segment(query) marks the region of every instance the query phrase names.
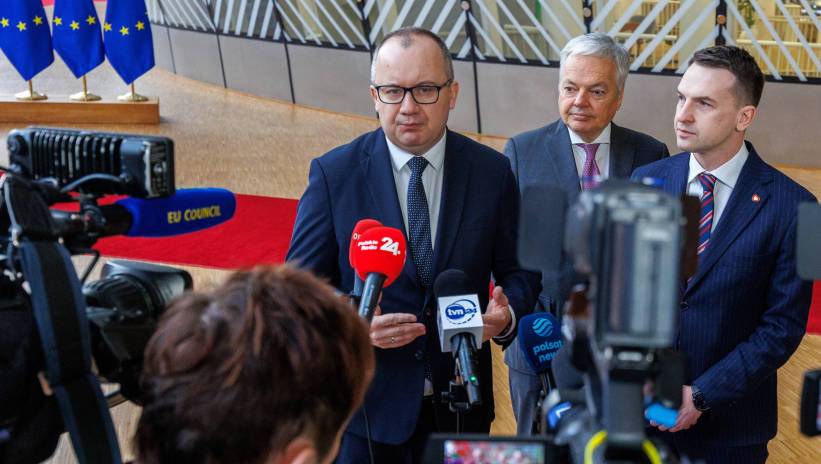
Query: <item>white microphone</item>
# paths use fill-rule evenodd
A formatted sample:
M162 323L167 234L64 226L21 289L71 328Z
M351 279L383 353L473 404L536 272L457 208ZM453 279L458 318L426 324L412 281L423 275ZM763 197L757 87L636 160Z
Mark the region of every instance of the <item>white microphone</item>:
M437 298L438 310L438 323L441 348L443 352L451 352L458 362L459 372L466 390L470 406L475 406L481 404L481 396L477 366L475 361L476 353L483 341L483 328L482 313L477 294L473 293L468 276L460 270L450 269L441 273L436 279L434 286L434 292Z

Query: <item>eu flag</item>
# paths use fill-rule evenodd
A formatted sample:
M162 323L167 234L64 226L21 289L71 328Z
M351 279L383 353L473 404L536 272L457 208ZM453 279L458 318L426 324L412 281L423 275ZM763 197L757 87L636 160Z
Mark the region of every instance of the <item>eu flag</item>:
M30 80L41 71L50 65L54 60L50 30L42 4L42 0L2 0L0 4L0 47L21 76L26 81Z
M143 0L108 0L104 26L103 24L105 52L110 63L126 84L130 84L154 66L153 41L145 4Z
M76 77L80 78L99 65L104 59L104 51L99 20L92 0L55 0L54 15L52 20L54 49L60 56Z

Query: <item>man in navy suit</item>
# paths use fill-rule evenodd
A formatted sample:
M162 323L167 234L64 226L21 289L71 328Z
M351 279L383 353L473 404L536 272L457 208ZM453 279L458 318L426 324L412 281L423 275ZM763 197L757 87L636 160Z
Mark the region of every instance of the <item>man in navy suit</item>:
M436 301L432 293L432 284L443 269L460 269L468 275L484 309L484 339L507 345L516 333L516 320L534 306L540 288L538 274L522 271L516 258L519 197L509 161L496 151L446 129L449 111L455 107L459 86L454 77L449 49L437 36L423 29L407 28L390 33L374 53L370 89L381 127L312 161L308 186L300 201L288 258L329 279L333 285L347 293L354 285L354 272L348 261L348 247L355 223L366 217L406 232L409 258L401 275L382 293L381 308L371 322L370 334L376 353L376 372L363 408L354 414L343 438L338 459L340 463L363 464L373 460L378 463L420 463L427 436L433 431L487 433L494 416L490 346L484 342L478 355L483 406L457 417L440 398L454 376L454 364L451 353L441 353L436 326ZM491 298L487 295L491 275L497 283Z
M561 53L558 103L561 119L541 128L515 136L506 145L505 154L510 160L520 191L533 186L554 186L563 190L570 205L576 201L581 190L609 177L626 178L638 167L670 155L666 145L650 136L611 123L623 100L625 82L629 72L629 57L627 51L606 34L592 33L576 37L568 42ZM505 361L509 368L510 392L519 434L529 435L532 430L536 402L542 386L537 376L532 372L518 344L514 344L505 351ZM574 282L572 264L567 257L563 257L562 271L543 275L540 306L561 308ZM567 384L572 379L580 381L580 375L569 369L558 370L567 360L563 351L555 361L558 383Z
M799 345L805 331L811 295L811 284L796 275L795 244L797 206L802 201L816 201L808 191L763 161L751 143L744 141L745 132L755 118L764 83L763 75L753 58L745 50L725 45L697 51L679 84L675 126L677 145L686 152L638 169L633 176L659 178L665 191L678 195L685 192L702 198L698 272L682 284L681 311L676 348L685 354L686 374L683 401L676 425L662 434L679 452L710 463L764 463L768 455L767 442L775 436L777 424L777 369L784 364Z

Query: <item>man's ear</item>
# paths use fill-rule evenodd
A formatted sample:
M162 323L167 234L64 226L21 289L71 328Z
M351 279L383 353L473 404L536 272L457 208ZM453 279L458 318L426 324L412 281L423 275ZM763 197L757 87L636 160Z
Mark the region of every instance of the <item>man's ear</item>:
M450 85L451 96L449 103L449 109L452 110L455 108L457 99L459 93L460 87L458 81L453 81Z
M287 445L284 451L271 456L267 463L271 464L318 464L318 458L316 450L313 444L305 438L299 437Z
M750 105L748 105L741 108L738 113L737 117L736 130L739 132L743 132L750 126L754 119L757 113L757 107Z
M378 102L379 104L378 96L376 88L372 85L369 88L374 105L374 109L378 114Z

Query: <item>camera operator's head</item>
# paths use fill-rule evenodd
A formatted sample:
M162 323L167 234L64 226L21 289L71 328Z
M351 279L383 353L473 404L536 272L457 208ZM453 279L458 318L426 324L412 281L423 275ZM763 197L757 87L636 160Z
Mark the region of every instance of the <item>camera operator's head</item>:
M335 294L332 288L309 273L287 266L258 268L233 274L224 285L212 292L188 294L173 304L164 316L146 349L143 382L145 405L138 427L136 441L138 460L143 463L329 463L337 453L342 428L362 400L373 373L374 360L367 327L354 310Z

